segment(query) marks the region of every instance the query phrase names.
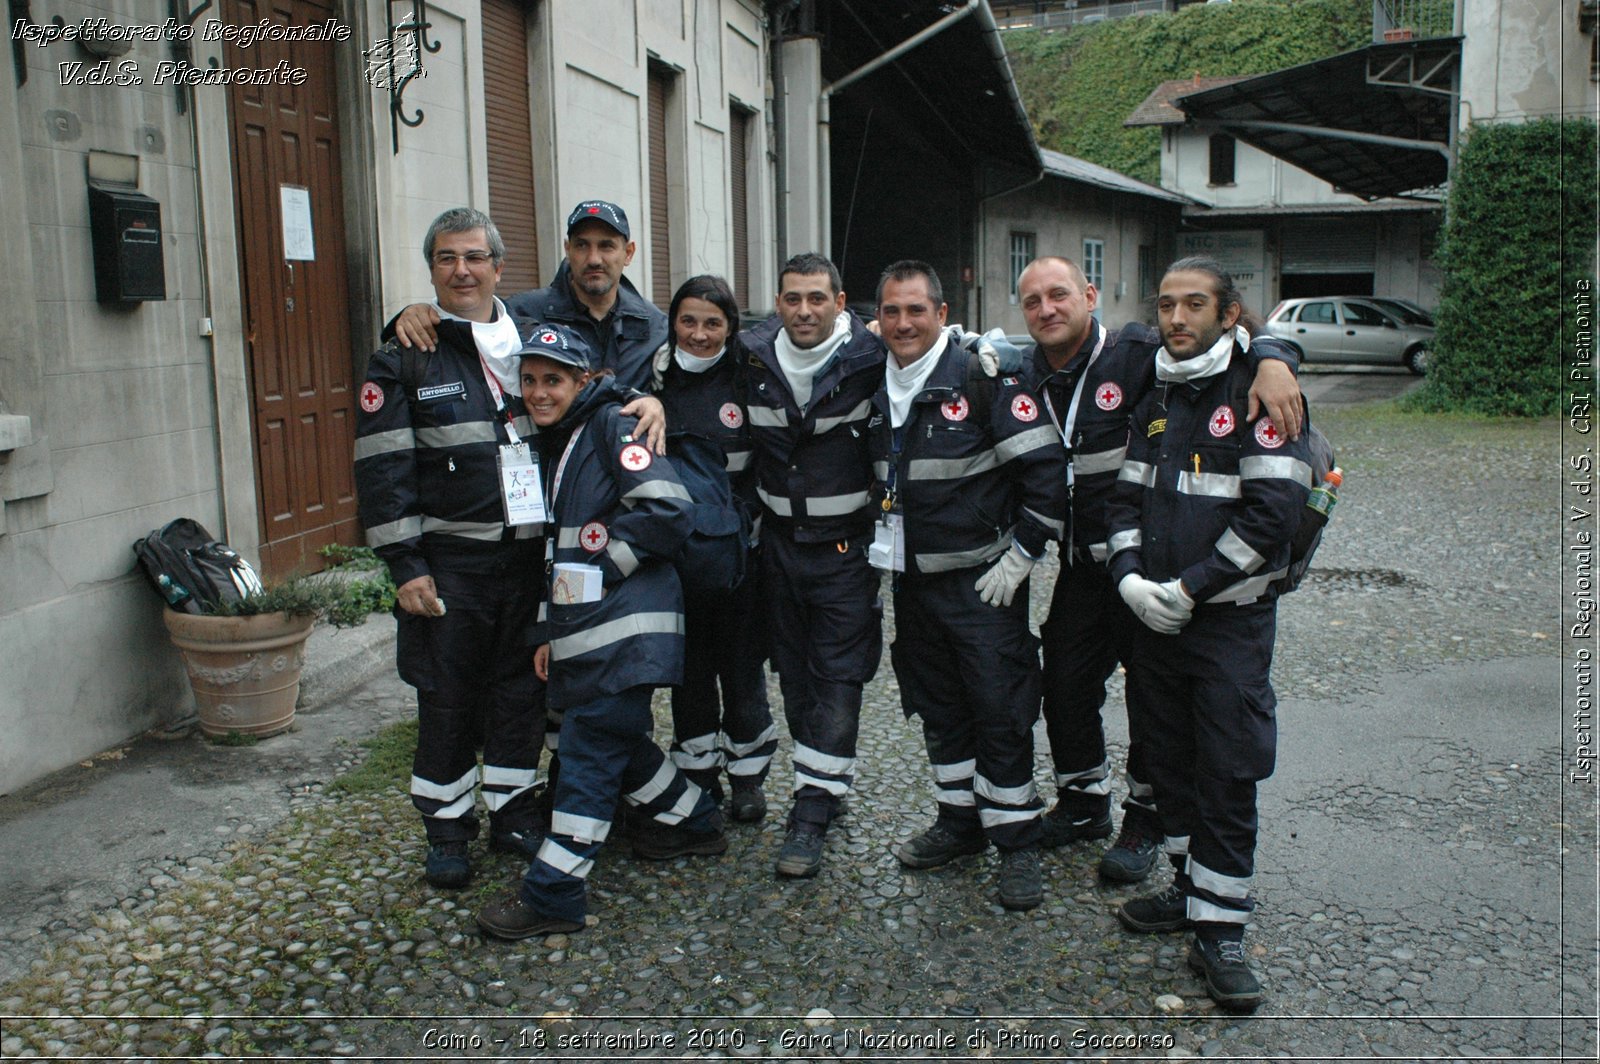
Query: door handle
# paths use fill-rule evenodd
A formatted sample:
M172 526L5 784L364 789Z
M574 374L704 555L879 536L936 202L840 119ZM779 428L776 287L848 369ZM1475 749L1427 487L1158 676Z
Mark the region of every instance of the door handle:
M1346 336L1355 336L1356 334L1355 330L1349 328L1346 332Z
M1296 328L1296 332L1302 334L1308 331L1303 327Z

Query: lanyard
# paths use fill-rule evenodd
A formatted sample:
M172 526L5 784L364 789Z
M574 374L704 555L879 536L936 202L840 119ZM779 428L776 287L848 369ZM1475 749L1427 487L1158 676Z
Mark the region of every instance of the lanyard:
M1064 423L1057 415L1047 387L1042 387L1043 398L1052 420L1056 425L1063 438L1064 445L1070 450L1072 446L1071 435L1074 428L1083 391L1091 369L1102 350L1107 334L1103 326L1096 323L1098 333L1096 343L1083 369L1078 381Z
M550 486L548 497L548 508L552 521L554 521L556 499L559 493L568 462L587 424L577 427L570 439L556 467Z
M514 444L522 442L514 424L514 420L505 401L503 386L490 368L485 357L479 350L480 363L491 395L494 399L496 412L505 414L506 429L510 442Z

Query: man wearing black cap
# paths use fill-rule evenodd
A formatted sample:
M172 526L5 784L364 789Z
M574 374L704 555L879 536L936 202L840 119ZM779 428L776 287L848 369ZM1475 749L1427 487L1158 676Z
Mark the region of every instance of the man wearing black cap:
M568 216L564 260L547 287L524 292L505 301L512 315L567 326L586 342L596 357L599 368L611 369L623 388L645 391L649 387L652 354L668 339L668 322L663 312L642 297L622 273L637 253L626 214L617 204L601 200L588 200L578 204ZM394 322L394 335L401 343L433 350L437 317L427 304L408 306Z

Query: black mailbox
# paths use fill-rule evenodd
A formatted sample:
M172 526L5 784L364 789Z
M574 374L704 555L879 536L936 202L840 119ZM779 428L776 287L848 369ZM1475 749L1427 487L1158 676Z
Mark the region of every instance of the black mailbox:
M97 301L102 302L130 302L166 299L160 211L160 203L132 189L89 184L90 226L93 246Z

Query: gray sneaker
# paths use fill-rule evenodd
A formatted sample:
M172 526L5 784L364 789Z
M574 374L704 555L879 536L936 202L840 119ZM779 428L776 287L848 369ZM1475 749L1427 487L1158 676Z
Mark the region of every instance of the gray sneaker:
M1029 847L1003 853L1000 862L998 901L1007 910L1024 911L1040 906L1043 899L1041 871L1038 848Z

